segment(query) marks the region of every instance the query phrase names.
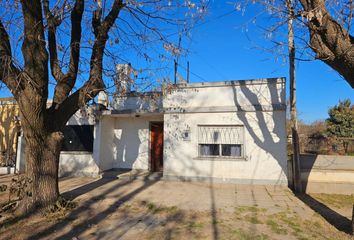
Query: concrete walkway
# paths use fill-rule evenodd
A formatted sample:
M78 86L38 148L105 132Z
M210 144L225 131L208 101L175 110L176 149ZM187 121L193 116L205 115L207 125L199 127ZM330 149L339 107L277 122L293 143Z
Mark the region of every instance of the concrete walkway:
M342 217L330 219L333 223L322 218L284 187L272 186L223 184L167 181L161 180L161 174L150 175L145 173L121 173L117 174L112 172L100 178L77 177L60 179L60 190L64 197L73 199L78 205L72 210L67 212L64 218L60 215L58 220L51 221L44 217L35 216L30 220L25 220L6 229L1 235L0 239L77 239L107 240L124 239L249 239L314 239L337 239L349 239L343 232L347 227L349 220ZM343 228L334 228L336 222L343 222ZM15 232L20 226L22 231Z
M305 217L314 213L286 187L282 186L260 185L244 185L213 183L189 182L169 181L159 180L159 175L147 175L139 173L139 177L132 177L132 175L126 175L120 179L116 178L111 174L99 179L85 178L74 178L62 179L60 182L60 190L66 195L81 201L94 198L100 198L104 201L116 201L120 195L125 200L145 201L169 207L175 206L180 209L204 211L212 209L217 210L221 209L232 212L237 207L251 207L266 208L270 212L288 208L292 209Z

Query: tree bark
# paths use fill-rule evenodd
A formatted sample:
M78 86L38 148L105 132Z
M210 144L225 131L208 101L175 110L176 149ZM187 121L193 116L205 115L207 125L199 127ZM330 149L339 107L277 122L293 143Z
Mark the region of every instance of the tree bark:
M29 105L24 105L21 100L22 110L21 115L23 123L22 125L26 144L25 146L26 178L30 181L27 189L21 189L29 192L31 194L25 194L23 199L22 199L17 213L25 214L37 209L45 207L55 202L59 198L58 177L59 159L63 136L62 130L65 124L52 124L52 116L41 110L41 108L35 109L40 111L33 111L33 108L29 108ZM33 114L37 112L39 114Z
M24 191L31 194L24 194L24 197L21 201L17 213L24 214L31 212L36 209L45 207L55 202L59 196L58 181L58 174L59 158L63 136L62 131L65 125L66 121L58 121L53 113L49 113L46 107L47 103L46 99L35 93L36 89L28 88L18 97L18 102L21 114L21 122L23 130L25 143L26 178L30 180L29 184Z
M46 135L38 137L31 131L27 129L24 135L26 142L25 152L26 158L26 176L31 181L28 187L29 194L25 194L24 198L23 198L18 211L22 214L28 213L36 209L40 209L50 205L56 201L59 197L58 176L58 171L60 150L63 137L62 132L56 132Z
M115 0L108 14L102 19L102 7L93 11L92 25L94 30L95 40L91 55L89 79L75 93L70 94L75 85L79 68L81 33L81 25L84 9L84 0L76 0L71 13L71 21L70 60L68 72L64 74L58 62L56 48L56 28L61 20L49 9L49 0L21 0L24 28L22 49L24 66L22 70L16 67L12 59L10 39L5 27L0 18L0 81L6 84L18 102L21 115L21 122L26 143L25 153L26 157L26 173L30 183L28 190L30 194L25 195L18 209L19 214L27 213L38 208L45 207L55 202L59 196L58 181L58 174L59 158L63 136L63 130L66 123L76 111L105 88L102 76L103 70L103 59L105 46L108 39L108 34L124 5L122 0ZM51 68L53 77L57 82L54 93L54 100L51 108L47 108L48 88L49 81L48 60ZM49 55L46 46L45 32L48 28L48 41ZM45 26L42 10L44 10L47 26Z
M315 53L317 58L324 62L329 66L336 71L349 83L352 88L354 88L354 38L341 23L335 20L327 9L325 0L299 0L304 10L302 16L307 17L307 25L310 35L310 46Z

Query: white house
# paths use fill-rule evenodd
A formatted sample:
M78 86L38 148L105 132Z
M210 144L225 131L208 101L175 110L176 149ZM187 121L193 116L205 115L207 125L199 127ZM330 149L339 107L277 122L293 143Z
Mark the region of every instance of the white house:
M100 111L94 118L73 117L69 124L70 131L76 133L91 132L91 137L78 137L84 139L93 138L84 146L71 149L70 145L76 141L75 136L71 139L66 136L66 146L61 155L60 166L61 174L71 173L89 175L97 175L108 169L139 169L153 171L161 171L164 179L199 180L259 184L274 184L287 185L286 119L285 78L270 78L253 80L177 84L170 92L162 93L144 93L128 92L123 96L113 99L113 109Z

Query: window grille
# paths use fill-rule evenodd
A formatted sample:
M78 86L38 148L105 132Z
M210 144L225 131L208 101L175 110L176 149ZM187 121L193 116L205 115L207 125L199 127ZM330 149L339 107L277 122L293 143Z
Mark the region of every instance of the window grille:
M243 157L244 131L243 126L198 126L198 140L199 156L209 156L232 157Z

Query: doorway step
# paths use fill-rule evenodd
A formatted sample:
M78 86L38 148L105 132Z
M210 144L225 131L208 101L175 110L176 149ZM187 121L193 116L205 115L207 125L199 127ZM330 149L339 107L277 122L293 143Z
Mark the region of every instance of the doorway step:
M127 179L131 180L138 179L148 180L150 181L163 179L162 178L163 175L162 172L151 172L147 170L127 169L114 168L109 170L104 171L100 174L101 178L120 179Z

